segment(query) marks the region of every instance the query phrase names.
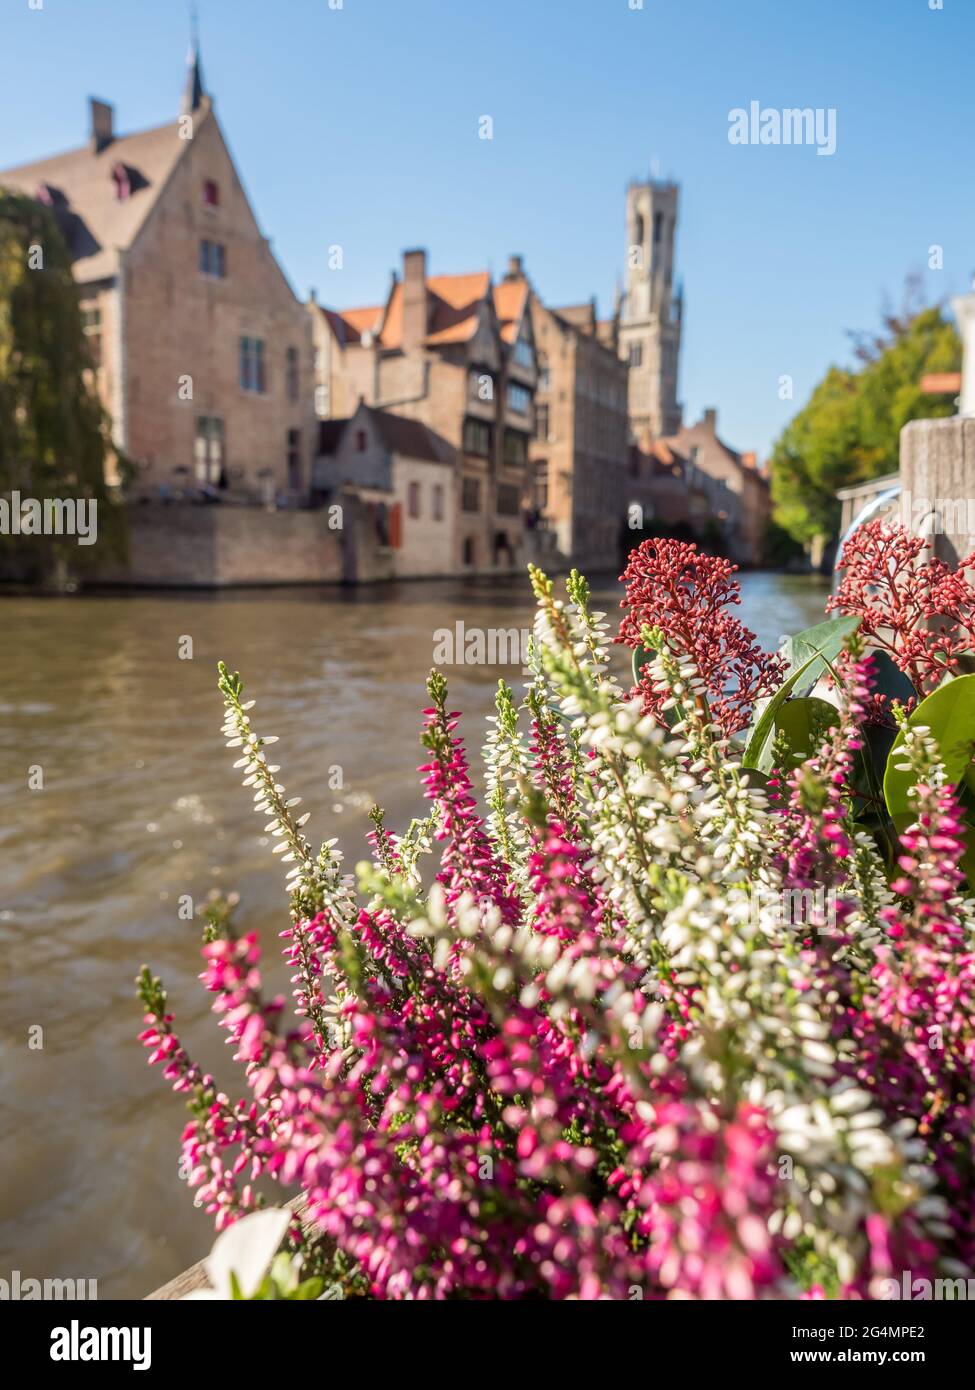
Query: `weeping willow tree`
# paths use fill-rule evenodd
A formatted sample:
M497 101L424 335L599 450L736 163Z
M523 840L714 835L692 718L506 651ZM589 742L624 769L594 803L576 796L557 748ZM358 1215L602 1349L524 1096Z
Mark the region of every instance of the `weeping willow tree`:
M67 246L52 212L34 200L0 189L0 523L0 572L5 577L39 583L95 569L106 556L119 557L126 553L124 511L116 492L106 484L106 464L114 456L107 416L97 395ZM78 535L66 533L70 518L80 515L96 518L95 544L79 544Z

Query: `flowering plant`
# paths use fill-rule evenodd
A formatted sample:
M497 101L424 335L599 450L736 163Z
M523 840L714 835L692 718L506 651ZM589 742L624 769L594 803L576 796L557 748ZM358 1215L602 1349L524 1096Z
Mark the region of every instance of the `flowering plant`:
M373 812L372 857L348 876L333 840L312 851L295 798L287 797L237 675L220 666L226 738L287 868L291 921L282 934L293 974L294 1016L262 990L257 936L238 932L225 903L208 911L202 979L246 1079L245 1095L232 1100L186 1054L160 984L145 968L139 981L149 1058L191 1105L182 1143L192 1186L221 1231L263 1205L269 1180L305 1203L282 1241L296 1279L371 1298L707 1298L882 1297L902 1273L971 1273L975 1257L973 1184L975 907L961 892L961 809L932 734L895 709L912 820L892 876L855 811L854 777L873 691L874 661L845 624L846 647L832 658L836 717L818 728L812 749L764 783L732 737L753 697L774 683L775 664L715 608L719 631L707 647L662 606L653 625L633 609L623 639L641 641L640 689L624 693L611 674L604 615L591 611L588 585L573 571L561 599L543 573L531 570L537 605L528 692L520 704L502 682L485 747L486 813L478 812L467 754L441 673L431 674L423 735L429 816L398 836ZM729 572L696 562L697 582L728 591ZM679 597L680 554L652 558ZM741 678L729 702L714 686L728 670ZM798 898L809 907L799 922L784 906Z
M959 668L961 662L975 648L975 589L966 572L975 570L975 552L962 560L954 571L943 561L926 553L931 543L898 527L876 520L859 527L847 541L840 561L843 577L836 594L829 602L829 609L861 616L861 630L879 650L885 651L910 680L918 696L929 694Z

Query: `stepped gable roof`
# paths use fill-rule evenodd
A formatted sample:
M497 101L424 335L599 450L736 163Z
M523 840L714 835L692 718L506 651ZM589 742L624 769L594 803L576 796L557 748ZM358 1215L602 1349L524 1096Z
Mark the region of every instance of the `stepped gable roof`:
M596 336L597 322L593 301L588 301L581 304L556 307L552 312L557 316L579 331L591 336Z

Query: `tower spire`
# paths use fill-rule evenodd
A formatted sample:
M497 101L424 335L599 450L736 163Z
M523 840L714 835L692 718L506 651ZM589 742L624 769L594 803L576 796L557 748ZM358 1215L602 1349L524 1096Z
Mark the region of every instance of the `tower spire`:
M198 31L198 14L195 2L191 7L191 42L187 60L187 75L180 114L187 115L199 109L206 94L204 86Z

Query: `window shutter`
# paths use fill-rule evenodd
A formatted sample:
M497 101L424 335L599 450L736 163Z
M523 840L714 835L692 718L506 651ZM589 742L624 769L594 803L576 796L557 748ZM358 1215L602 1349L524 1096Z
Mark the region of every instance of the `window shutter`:
M402 549L402 503L397 501L390 506L389 517L389 544L392 549Z

